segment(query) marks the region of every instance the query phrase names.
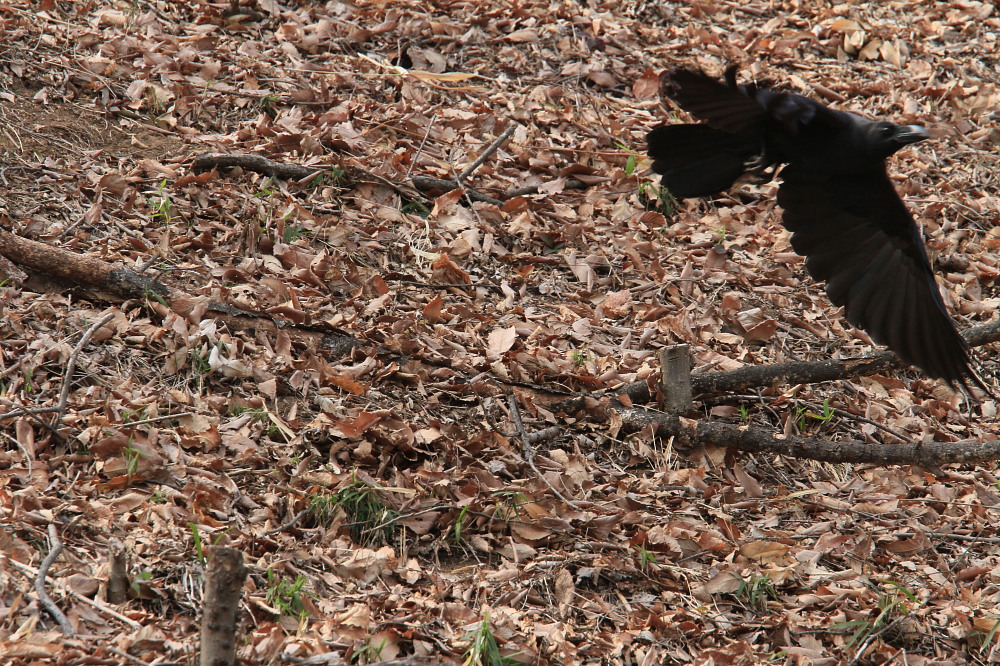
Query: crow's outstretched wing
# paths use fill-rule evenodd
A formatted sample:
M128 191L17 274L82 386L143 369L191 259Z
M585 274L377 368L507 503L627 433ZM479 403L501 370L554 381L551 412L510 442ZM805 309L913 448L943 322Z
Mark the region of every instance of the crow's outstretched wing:
M968 347L949 317L936 283L917 227L883 169L848 175L831 175L801 170L790 164L781 174L782 179L777 202L784 209L783 224L792 232L791 243L796 252L806 257L806 267L814 279L826 281L826 291L833 304L844 306L847 320L870 334L872 338L894 351L900 358L955 386L975 377L969 365Z

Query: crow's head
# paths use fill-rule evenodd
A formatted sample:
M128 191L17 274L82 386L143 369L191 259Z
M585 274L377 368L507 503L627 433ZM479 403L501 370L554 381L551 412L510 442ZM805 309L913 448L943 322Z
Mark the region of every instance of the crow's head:
M873 122L868 127L866 141L876 153L883 157L887 157L907 145L927 139L930 135L925 128L917 125L899 125L888 122Z

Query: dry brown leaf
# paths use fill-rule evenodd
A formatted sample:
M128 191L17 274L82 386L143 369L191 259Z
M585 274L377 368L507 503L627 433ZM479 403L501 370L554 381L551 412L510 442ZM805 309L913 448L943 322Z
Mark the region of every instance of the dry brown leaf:
M660 79L658 74L651 68L647 68L640 77L635 80L632 86L632 92L633 96L639 99L651 99L657 97L660 91Z
M488 335L487 353L491 356L499 356L510 350L517 339L517 334L516 327L512 326L507 328L495 328Z
M538 32L533 29L522 29L511 32L504 37L507 41L523 43L528 42L536 42L539 38Z
M740 552L743 556L760 564L767 565L782 565L787 564L787 556L789 552L789 547L781 543L766 541L757 541L745 544L740 547Z
M631 310L632 302L631 290L622 290L609 293L601 304L601 310L605 316L615 318L620 318L628 315Z

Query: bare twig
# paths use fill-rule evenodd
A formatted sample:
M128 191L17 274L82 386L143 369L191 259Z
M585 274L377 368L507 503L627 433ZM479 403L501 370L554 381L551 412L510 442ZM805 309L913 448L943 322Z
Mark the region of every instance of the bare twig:
M2 420L22 416L34 416L47 413L56 412L61 409L57 406L51 406L53 407L35 408L30 409L22 408L16 409L10 412L0 414L0 420Z
M516 397L513 393L508 393L508 404L510 408L512 418L523 446L525 458L531 468L534 472L550 489L557 496L568 505L578 509L577 503L565 497L542 473L535 464L534 459L534 450L532 445L526 432L520 415Z
M133 629L139 629L142 625L135 621L109 607L108 605L95 599L87 597L71 589L67 589L68 593L78 600L91 606L105 614L116 619Z
M455 507L452 505L435 505L437 506L428 507L405 514L397 515L368 530L373 533L412 517L437 511L440 511Z
M424 176L412 176L411 181L416 188L421 191L436 190L448 191L464 187L462 184L454 180L441 179ZM503 205L503 201L499 199L483 194L474 190L468 189L466 195L473 200L488 203L499 207Z
M41 564L34 580L34 588L41 604L58 623L64 636L73 637L75 633L66 616L49 596L45 588L45 581L49 569L62 550L63 546L58 534L55 524L49 523L48 528L48 533L51 544L50 551Z
M864 654L872 643L880 637L908 618L908 615L901 615L888 624L877 632L872 632L858 647L854 657L849 663L852 666L860 661Z
M416 154L412 156L406 175L407 179L411 176L412 170L417 161L417 159L423 151L424 147L438 115L434 114L430 118L425 132L420 144L417 149Z
M121 424L124 427L133 427L161 421L185 417L193 415L193 412L180 412L182 413L170 414L166 414L141 420L125 422Z
M140 666L150 666L149 662L146 662L126 652L112 646L108 646L106 649L113 654L120 656L131 662ZM157 666L164 666L165 662L157 662Z
M55 430L65 415L72 378L75 371L77 360L82 350L89 342L94 333L105 324L114 318L116 312L112 311L107 313L88 328L70 354L63 377L61 390L57 406L57 413L52 425Z
M298 513L285 523L269 530L266 530L263 534L263 536L269 536L273 534L281 532L293 526L309 513L309 509L304 509Z
M56 581L59 588L76 599L91 606L108 615L122 622L134 630L139 629L142 625L135 621L115 611L102 602L90 598L70 589L64 583ZM16 568L32 576L37 576L40 570L36 568L13 559L9 559L6 561Z
M516 129L516 125L511 124L485 149L475 161L459 174L456 176L456 180L459 184L469 176L490 157L493 153L497 151L504 142L513 134Z
M808 401L795 400L799 403L820 411L827 409L835 415L848 419L873 426L902 441L909 441L910 438L896 430L874 420L840 408L823 405ZM722 396L718 399L704 401L708 404L721 404L734 401L760 401L763 407L767 408L776 418L778 414L768 407L765 403L783 399L783 397L778 397L758 395L742 395L734 395Z
M537 194L540 186L534 185L508 190L504 194L505 199L510 199L526 195ZM569 190L573 190L586 189L591 185L576 178L567 178L563 188Z

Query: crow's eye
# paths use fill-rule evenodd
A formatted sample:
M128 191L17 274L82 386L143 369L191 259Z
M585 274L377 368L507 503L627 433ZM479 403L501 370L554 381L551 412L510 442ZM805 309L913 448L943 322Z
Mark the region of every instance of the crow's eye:
M888 138L894 135L895 128L891 125L883 125L880 129L880 133L883 138Z

